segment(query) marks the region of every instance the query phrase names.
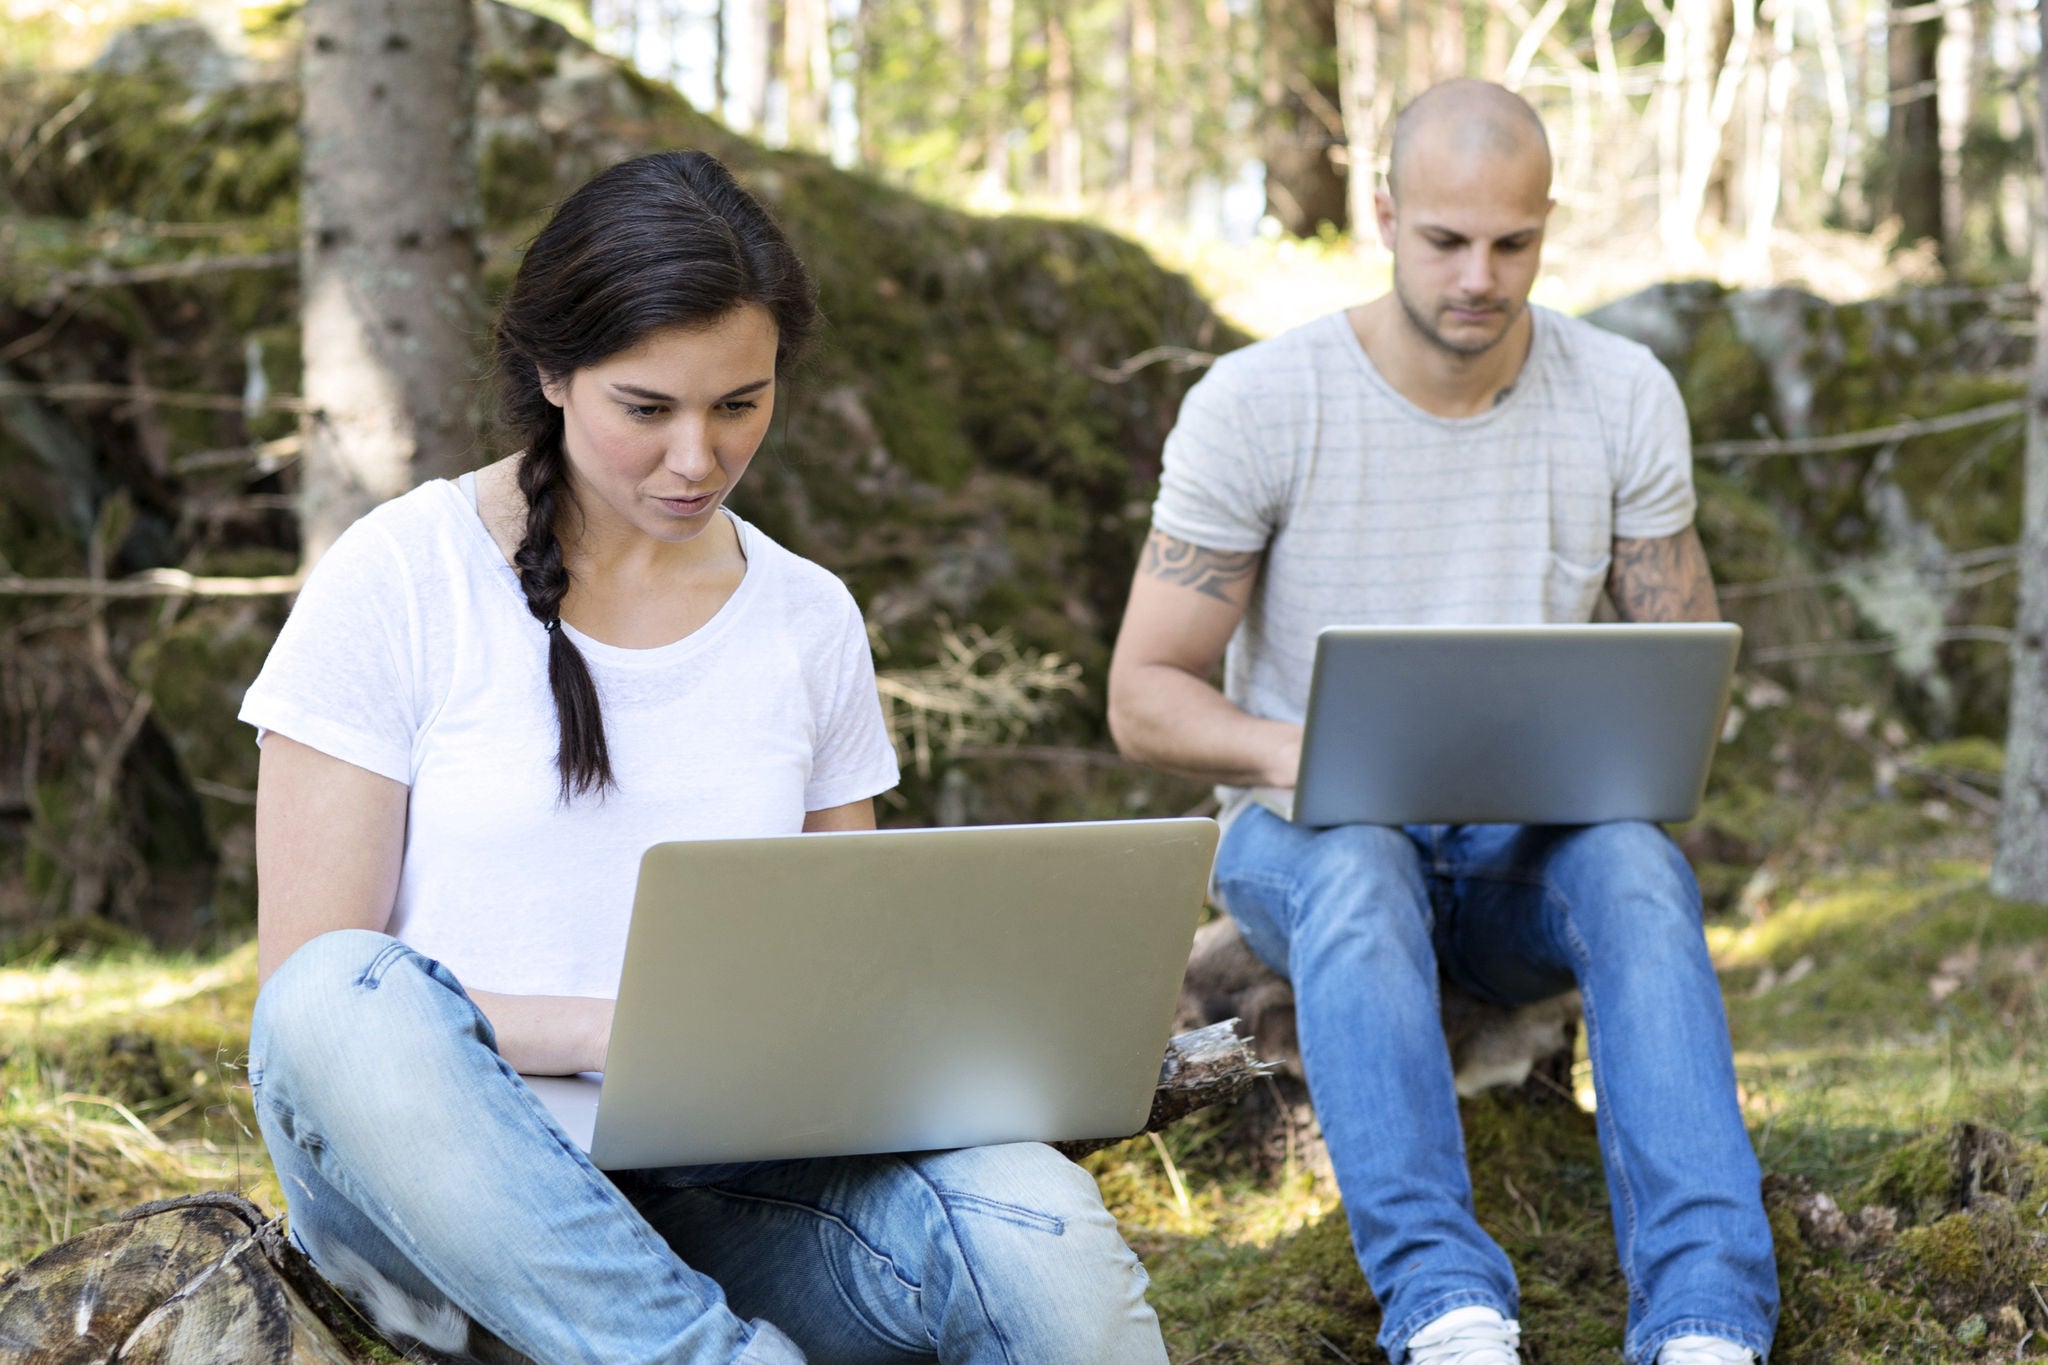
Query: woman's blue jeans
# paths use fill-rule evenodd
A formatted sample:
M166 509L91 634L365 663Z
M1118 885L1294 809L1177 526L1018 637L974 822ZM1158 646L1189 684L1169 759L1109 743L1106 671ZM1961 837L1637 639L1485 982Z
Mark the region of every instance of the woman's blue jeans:
M1354 1248L1385 1314L1380 1344L1401 1365L1410 1336L1444 1311L1478 1303L1515 1317L1518 1287L1506 1256L1475 1222L1451 1066L1439 1019L1438 972L1479 999L1516 1006L1576 988L1580 991L1620 1263L1630 1288L1626 1359L1649 1363L1669 1338L1699 1332L1767 1352L1779 1310L1776 1273L1757 1164L1739 1109L1725 1012L1702 931L1699 892L1686 860L1656 825L1300 827L1256 806L1235 818L1219 849L1214 886L1255 953L1293 982L1304 1069L1347 1210Z
M921 1154L602 1174L587 1162L495 1049L490 1026L445 968L381 934L345 930L317 937L294 954L265 986L256 1004L249 1071L259 1119L289 1205L294 1235L318 1264L340 1246L422 1302L456 1305L501 1340L542 1365L929 1361L1021 1365L1068 1361L1162 1365L1166 1357L1156 1317L1145 1301L1146 1276L1084 1172L1039 1143Z

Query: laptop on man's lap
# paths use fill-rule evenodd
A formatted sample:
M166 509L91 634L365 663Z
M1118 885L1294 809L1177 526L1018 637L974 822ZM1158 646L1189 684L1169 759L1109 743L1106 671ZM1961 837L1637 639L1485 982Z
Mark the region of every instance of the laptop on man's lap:
M1680 821L1697 811L1723 720L1742 632L1728 623L1331 627L1319 633L1292 819L1304 825L1513 823L1584 824L1621 820Z

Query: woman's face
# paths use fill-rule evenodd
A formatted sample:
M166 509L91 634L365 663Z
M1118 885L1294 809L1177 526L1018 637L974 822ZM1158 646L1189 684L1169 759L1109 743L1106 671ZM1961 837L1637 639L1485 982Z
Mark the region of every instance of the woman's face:
M549 400L562 410L570 481L586 534L605 536L632 529L666 542L687 542L702 532L745 470L767 431L773 408L778 330L771 314L758 303L744 303L706 327L660 329L636 345L543 385Z

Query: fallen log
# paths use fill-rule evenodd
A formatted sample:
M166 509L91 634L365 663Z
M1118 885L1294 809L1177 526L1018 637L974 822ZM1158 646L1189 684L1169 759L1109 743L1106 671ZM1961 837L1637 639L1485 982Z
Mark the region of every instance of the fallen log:
M1291 1163L1327 1172L1328 1160L1309 1099L1302 1069L1292 986L1255 956L1229 916L1220 916L1198 929L1185 975L1175 1030L1198 1030L1228 1019L1237 1033L1252 1040L1269 1073L1261 1085L1248 1078L1238 1092L1251 1092L1233 1113L1223 1142L1272 1168ZM1496 1087L1517 1087L1522 1098L1537 1103L1573 1100L1572 1076L1580 1011L1576 992L1516 1009L1475 1000L1448 981L1440 981L1441 1023L1459 1094L1467 1097Z
M277 1219L235 1193L216 1192L142 1205L43 1254L0 1280L0 1360L10 1365L380 1365L385 1361L443 1359L414 1342L402 1354L376 1332L289 1241ZM1145 1131L1160 1130L1204 1107L1239 1096L1268 1071L1227 1020L1170 1039ZM1122 1139L1054 1144L1074 1158Z

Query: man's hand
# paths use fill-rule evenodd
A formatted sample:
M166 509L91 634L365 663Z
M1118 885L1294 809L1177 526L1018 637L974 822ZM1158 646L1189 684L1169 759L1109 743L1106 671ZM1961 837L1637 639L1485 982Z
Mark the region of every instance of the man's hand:
M1629 622L1708 622L1721 620L1710 569L1695 528L1690 527L1671 536L1645 539L1615 539L1607 590L1620 619Z
M1301 726L1252 717L1224 698L1210 680L1247 606L1263 553L1217 551L1178 539L1154 528L1146 541L1111 663L1109 682L1109 723L1120 750L1131 758L1177 773L1232 785L1292 787L1299 761Z

